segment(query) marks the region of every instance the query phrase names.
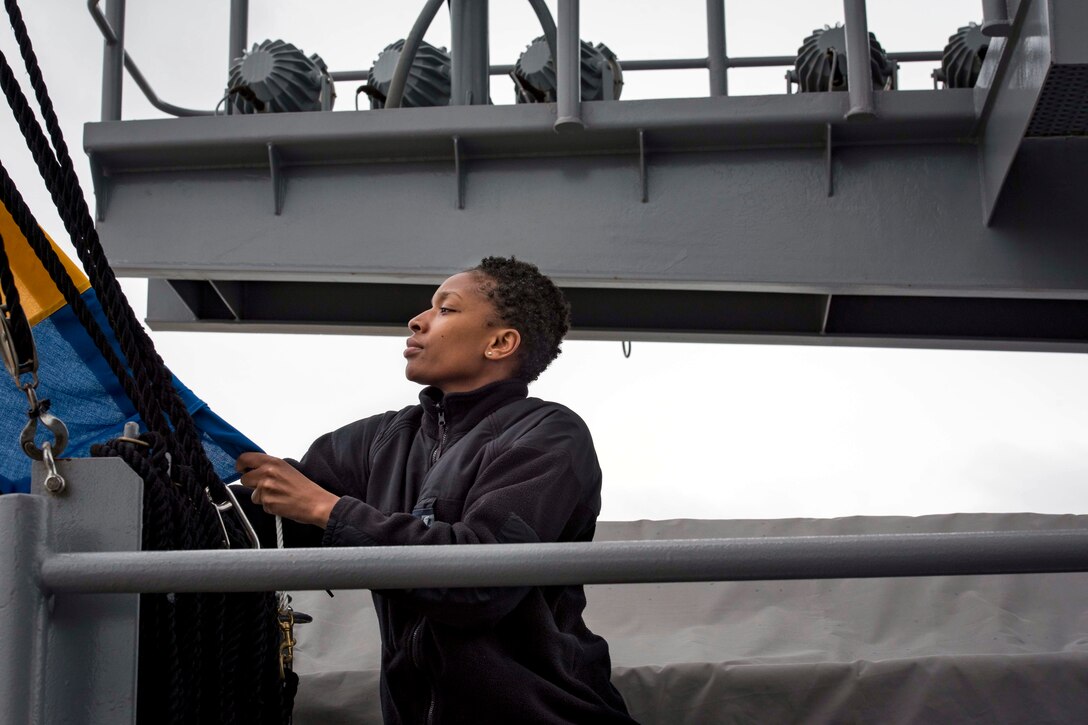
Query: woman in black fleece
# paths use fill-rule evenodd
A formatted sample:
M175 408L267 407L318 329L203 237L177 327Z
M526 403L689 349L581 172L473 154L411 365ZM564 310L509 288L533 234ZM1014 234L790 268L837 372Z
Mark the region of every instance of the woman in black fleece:
M533 265L510 258L488 257L477 267L450 277L435 291L430 308L412 318L405 352L407 378L425 385L418 405L361 420L318 438L297 465L260 453L246 453L237 460L243 484L252 489L252 501L272 513L309 526L290 528L295 543L317 542L327 546L426 545L591 541L600 507L601 473L588 429L578 416L561 405L527 397L527 386L555 359L569 324L569 307L558 288ZM611 683L607 642L589 631L582 619L585 598L582 586L389 590L373 593L382 639L381 704L386 725L405 723L632 724L622 698Z

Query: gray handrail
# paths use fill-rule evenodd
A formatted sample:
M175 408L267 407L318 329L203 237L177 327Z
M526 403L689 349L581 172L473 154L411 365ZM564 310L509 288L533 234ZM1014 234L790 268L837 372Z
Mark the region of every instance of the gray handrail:
M159 98L128 52L124 50L123 55L124 66L152 106L166 113L181 117L204 116L215 115L215 111L192 109L179 106L164 101ZM87 7L94 21L99 28L108 44L113 45L118 44L118 36L98 7L100 0L87 0ZM116 97L120 97L119 87L116 91Z
M1041 531L887 534L530 544L320 548L265 550L78 553L47 555L41 563L40 583L47 592L162 592L375 589L438 587L524 586L705 581L821 579L1088 571L1088 528Z
M556 74L557 119L554 125L555 131L565 131L581 129L585 126L581 116L581 75L580 13L578 0L559 0L558 8L559 24L557 37Z
M848 120L868 119L875 117L874 97L872 83L869 35L865 0L844 0L846 54L850 107L845 116Z

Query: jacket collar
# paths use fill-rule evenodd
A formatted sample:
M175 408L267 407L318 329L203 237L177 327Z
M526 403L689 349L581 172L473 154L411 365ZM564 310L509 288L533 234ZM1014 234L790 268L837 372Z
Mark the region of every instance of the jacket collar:
M452 438L463 434L474 427L487 416L499 408L513 401L525 398L528 392L527 383L517 379L509 379L492 383L472 391L445 395L437 388L430 386L421 391L419 397L423 410L422 426L424 434L431 438L438 438L438 417L440 406L444 416L447 435Z

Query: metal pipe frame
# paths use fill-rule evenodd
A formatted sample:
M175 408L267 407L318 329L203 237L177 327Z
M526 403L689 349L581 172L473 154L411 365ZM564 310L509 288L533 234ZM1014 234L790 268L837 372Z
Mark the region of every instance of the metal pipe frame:
M818 536L539 544L220 551L131 552L54 554L41 562L41 586L49 593L244 591L445 587L523 586L672 582L814 579L1069 572L1088 571L1088 529L1040 531Z
M231 0L227 67L228 73L235 59L240 58L246 49L248 38L248 20L249 0Z
M983 35L990 37L1006 37L1010 33L1011 25L1006 0L983 0L983 22L981 28Z
M557 30L554 18L551 13L544 0L528 0L531 6L538 19L552 58L557 58ZM489 75L496 75L492 70ZM514 66L511 66L511 72Z
M100 22L96 20L99 27L108 26L110 33L105 39L103 54L103 73L101 107L101 119L105 121L122 119L122 97L125 54L124 43L125 0L108 0L106 14ZM89 0L88 6L94 15L97 10L97 0Z
M845 115L847 120L858 120L875 118L872 82L872 71L870 62L869 39L865 0L844 0L846 48L850 108Z
M450 0L451 44L451 105L486 105L490 103L489 76L488 0Z
M791 66L795 61L795 56L760 56L729 58L725 52L724 17L724 0L708 0L708 57L679 59L639 59L622 62L623 71L684 70L709 68L711 72L711 95L728 95L727 69L732 68ZM105 39L107 56L115 55L119 45L122 64L152 106L165 113L179 117L189 117L215 115L215 111L181 107L160 99L135 62L125 50L111 22L98 7L101 0L87 0L88 11ZM245 51L248 33L248 0L232 0L230 26L228 66ZM103 120L120 120L121 80L108 74L108 63L103 70ZM431 0L417 20L406 41L405 50L418 45L443 0ZM711 38L711 6L722 6L721 63L720 80L715 82L719 72L715 59L718 40ZM897 62L928 62L941 60L943 51L889 53L890 60ZM354 82L367 80L369 69L336 71L330 74L334 82ZM392 81L389 97L397 100L396 104L387 104L388 108L398 107L411 62L405 64L399 84L396 70ZM530 0L537 14L550 47L557 43L554 23L549 12L545 18L537 8L538 2ZM507 75L514 70L514 64L488 65L487 75ZM124 0L110 0L121 5L119 24L123 32ZM715 93L715 88L722 88L722 93Z
M385 104L385 108L396 108L400 107L403 97L411 64L426 32L442 4L445 0L428 0L412 27L401 50L390 85ZM366 80L365 76L359 80Z
M102 33L106 44L106 57L104 61L103 78L102 121L121 120L121 108L122 78L114 75L111 66L114 55L121 55L123 68L127 70L147 99L155 108L168 114L179 117L186 117L216 115L214 111L193 109L177 106L161 100L141 72L135 62L123 47L124 7L124 0L111 0L110 9L118 2L121 6L119 19L107 18L98 8L99 0L87 0L87 7L94 21ZM120 33L114 30L115 25L121 29Z
M709 70L710 96L728 96L728 63L726 47L725 14L725 0L707 0L706 4L707 12L706 16L707 24L708 50L707 66Z
M579 4L578 0L559 0L558 9L558 31L557 35L558 53L556 60L557 72L557 119L554 124L555 131L579 130L585 126L581 116L581 98Z
M708 68L708 58L682 58L678 59L638 59L621 61L622 72L669 70L699 70ZM727 57L725 62L726 68L748 68L786 66L793 66L796 60L796 56L751 56L749 57ZM887 54L890 60L901 63L910 62L940 62L944 51L909 51ZM367 80L369 69L358 70L334 71L330 74L334 81L354 82ZM508 76L515 68L515 64L498 64L489 66L489 75L494 76Z

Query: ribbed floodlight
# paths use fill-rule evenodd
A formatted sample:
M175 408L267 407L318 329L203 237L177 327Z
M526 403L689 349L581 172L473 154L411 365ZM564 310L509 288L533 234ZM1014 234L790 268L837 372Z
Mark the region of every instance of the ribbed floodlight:
M517 103L556 102L556 67L545 38L541 36L533 41L519 57L512 75L517 89ZM619 99L623 84L621 66L615 54L604 44L593 45L581 40L580 63L581 87L581 100L586 101Z
M451 90L451 59L445 48L437 48L422 41L411 63L402 101L400 107L428 107L449 105ZM388 46L381 52L368 73L368 87L363 87L369 94L372 109L383 108L405 40L401 39Z
M943 83L945 88L973 88L976 82L991 39L983 34L980 26L972 22L968 26L960 27L954 35L950 36L948 44L944 48L941 68L933 71L933 78L937 81Z
M848 91L848 80L845 29L840 26L817 29L805 39L798 52L794 68L787 73L788 80L797 85L801 92ZM872 72L872 82L874 89L891 89L893 85L894 66L873 34L869 32L870 60Z
M229 100L240 113L317 111L326 108L331 109L334 98L331 81L325 63L316 53L308 57L292 44L279 40L266 40L256 44L233 63L230 70L228 85ZM327 101L322 95L328 94Z

